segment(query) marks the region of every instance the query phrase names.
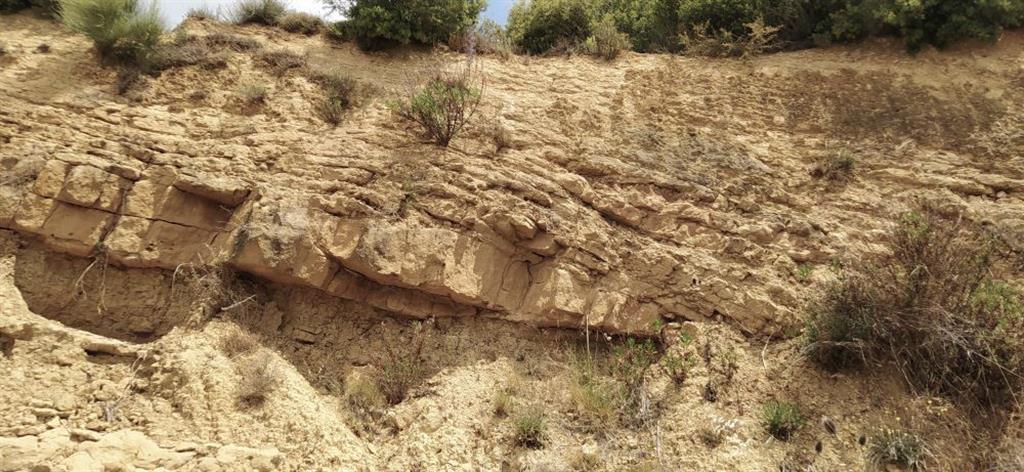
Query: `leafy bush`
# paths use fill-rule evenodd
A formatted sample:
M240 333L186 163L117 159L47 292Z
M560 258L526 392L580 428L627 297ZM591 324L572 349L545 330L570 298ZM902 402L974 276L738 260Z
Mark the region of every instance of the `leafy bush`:
M762 425L768 433L777 439L782 440L787 440L804 424L805 420L799 406L793 403L773 400L765 404L762 411Z
M324 27L324 22L320 17L308 13L300 12L289 12L279 17L277 21L277 26L286 31L299 34L312 35L319 33Z
M926 461L930 453L924 441L917 435L909 432L890 429L885 429L871 438L867 454L867 462L877 470L887 470L887 466L896 466L915 471L924 470Z
M282 16L286 13L287 9L285 3L280 0L242 0L235 6L234 17L235 22L239 24L252 24L275 25Z
M500 25L489 19L483 19L476 27L465 32L455 34L448 42L449 47L454 50L468 53L495 54L505 58L511 56L513 52L512 44L506 31Z
M439 72L429 79L423 87L411 90L409 97L390 104L399 116L419 124L425 133L433 139L436 144L446 147L456 134L460 132L475 114L481 101L482 92L472 68L468 67L465 71L453 73Z
M547 425L544 410L541 405L532 405L517 413L513 420L513 442L517 445L528 448L536 449L544 447L547 437Z
M635 50L641 52L674 51L678 48L679 22L678 16L681 0L649 0L645 1L631 0L597 0L594 14L598 16L611 16L618 30L624 32L630 39Z
M693 33L700 29L727 33L740 38L745 35L747 31L746 25L754 21L761 16L758 1L752 0L682 0L679 10L679 20L687 32Z
M378 49L400 44L418 43L429 45L443 43L456 34L465 31L473 26L485 5L484 0L324 0L333 10L343 13L347 19L342 27L346 36L355 39L360 46L366 49Z
M808 354L824 366L832 369L858 365L865 360L893 360L913 387L935 391L968 401L969 405L998 406L1010 401L1013 393L1020 390L1024 368L1024 324L1019 292L993 278L995 243L991 237L959 215L944 216L932 207L925 206L921 210L904 215L888 239L889 253L863 262L861 267L829 290L810 307L807 328Z
M64 0L61 4L61 18L68 27L93 39L95 49L101 58L129 64L142 64L149 59L159 42L164 30L155 6L142 7L137 0Z
M631 44L628 35L620 32L617 28L613 19L610 15L607 15L600 20L594 23L592 27L592 33L583 44L583 50L588 54L600 57L609 60L616 58L622 51L630 48Z
M530 54L542 54L559 47L569 48L584 41L591 33L591 21L586 0L519 0L511 9L508 18L508 32L514 44L523 51Z
M883 2L876 12L876 17L881 18L885 25L892 28L902 36L911 50L916 50L927 44L944 47L957 40L971 38L991 41L996 39L1004 26L1013 26L1015 9L1014 2L999 0L982 0L967 2L952 0L923 0L911 2L891 0Z

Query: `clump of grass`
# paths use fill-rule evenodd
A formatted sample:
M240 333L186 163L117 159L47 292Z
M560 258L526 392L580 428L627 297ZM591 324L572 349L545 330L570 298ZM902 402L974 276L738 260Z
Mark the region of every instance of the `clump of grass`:
M190 8L186 14L186 18L190 19L208 21L220 21L220 15L209 7L205 5L202 6Z
M406 397L411 389L423 381L427 374L426 361L423 357L423 347L430 334L430 324L422 322L417 322L412 325L410 336L402 343L403 348L397 350L390 346L386 346L386 357L381 366L377 384L389 404L394 405L402 402Z
M661 358L661 363L666 372L676 385L682 385L689 376L690 370L696 366L696 358L689 352L684 352L680 354L672 352L668 352ZM693 341L692 336L684 332L680 332L676 344L677 350L686 351Z
M237 24L250 24L275 25L280 18L286 13L287 9L285 3L280 0L242 0L235 6L234 19Z
M586 431L593 433L602 433L615 427L624 401L622 386L615 382L610 382L595 375L587 373L579 376L570 388L570 399L582 427Z
M265 85L257 83L245 83L238 88L237 93L243 104L250 106L258 106L265 103L269 93L269 89Z
M352 411L361 417L369 417L375 414L387 404L387 400L376 382L368 378L364 375L352 375L346 380L343 397L345 402Z
M447 147L451 140L463 129L476 113L482 98L482 89L472 67L467 67L464 71L455 73L438 72L432 75L422 87L410 89L407 97L400 100L391 102L391 106L400 117L418 124L423 130L437 145Z
M823 366L832 370L862 364L865 359L893 360L913 387L935 391L966 401L967 406L998 407L1012 401L1013 393L1019 391L1024 373L1024 320L1019 293L994 278L996 242L979 227L959 215L944 216L933 208L927 206L901 217L888 239L889 253L864 262L810 305L806 330L808 355Z
M514 443L519 446L534 449L538 449L543 447L547 439L547 424L546 417L543 406L538 404L534 404L516 413L513 419L513 426L512 439Z
M314 35L320 33L325 27L323 20L318 16L303 12L288 12L277 19L277 26L286 31L296 33L307 35Z
M801 282L809 280L811 275L813 274L813 266L806 264L801 264L795 269L794 275L798 281L802 281Z
M514 404L512 394L506 389L497 389L495 392L492 402L492 411L494 415L500 418L505 417L512 411Z
M567 462L569 469L575 472L589 472L601 470L604 463L599 454L584 451L582 450L576 450L569 458Z
M203 38L189 35L181 35L171 42L162 44L155 50L146 68L148 72L154 73L173 68L198 65L207 69L213 69L225 67L227 63L228 53L223 51L219 51L217 45L212 45Z
M847 150L843 149L825 156L817 163L811 171L811 177L837 182L843 182L852 179L856 164L856 159L853 153Z
M339 124L347 111L357 103L360 88L359 83L338 69L332 69L312 72L309 76L311 80L319 85L324 94L323 98L314 105L315 112L322 120L333 125Z
M237 359L236 369L241 378L237 386L236 395L241 405L248 407L257 407L263 405L272 393L279 387L282 380L282 376L270 354L265 352L254 354Z
M905 431L890 429L884 429L870 439L867 455L867 462L877 470L887 470L887 466L896 466L915 471L924 470L926 462L930 455L928 447L920 437L913 433Z
M235 358L256 351L260 346L258 339L250 332L242 329L236 326L233 326L217 339L217 348L225 355L230 358Z
M138 0L62 0L60 16L65 25L71 29L87 36L93 41L95 50L102 59L132 65L141 65L147 61L158 44L165 31L154 3L144 7Z
M276 74L283 74L291 69L301 68L306 65L306 58L289 50L280 49L282 50L264 51L256 56L258 63L269 69Z
M761 422L767 433L780 440L787 440L804 424L805 420L799 406L793 403L774 400L768 402L763 406Z

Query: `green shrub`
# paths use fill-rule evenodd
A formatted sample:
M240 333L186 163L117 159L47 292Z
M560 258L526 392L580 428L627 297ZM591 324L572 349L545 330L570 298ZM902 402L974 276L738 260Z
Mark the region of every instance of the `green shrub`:
M594 23L592 27L592 33L583 44L583 50L588 54L600 57L604 59L609 60L616 58L622 51L630 48L631 44L628 35L619 31L618 30L613 19L610 15L607 15L600 20Z
M289 12L279 17L276 25L285 31L307 35L313 35L319 33L324 27L324 22L320 17L308 13L300 12Z
M596 2L595 15L602 16L611 16L618 30L624 32L629 38L635 50L641 52L674 51L678 49L679 21L678 16L681 0L600 0Z
M343 27L347 36L355 39L360 46L366 49L378 49L400 44L416 43L430 45L446 42L454 35L472 27L485 5L484 0L325 0L329 7L344 14L347 19Z
M715 32L723 31L738 37L744 36L747 31L746 25L757 19L761 14L758 1L752 0L682 0L679 11L679 20L687 32L694 32L698 29L708 29Z
M280 0L242 0L235 6L234 17L234 21L239 24L251 24L274 25L287 11L285 3Z
M543 447L547 438L547 426L546 417L542 405L531 405L516 414L513 420L513 441L516 445L527 448L538 449Z
M768 402L763 406L761 423L767 432L777 439L782 440L788 440L797 430L803 426L805 420L799 406L793 403L774 400Z
M131 64L141 64L148 60L159 42L164 30L155 6L142 7L137 0L64 0L61 5L61 18L68 27L93 39L95 49L101 58Z
M895 466L914 471L924 470L926 461L930 453L924 441L917 435L909 432L890 429L885 429L871 438L867 453L867 462L876 470L888 470L888 466Z
M928 43L942 48L957 40L970 38L992 41L997 38L1003 26L1009 26L1013 19L1013 2L1002 0L980 0L967 2L955 0L923 0L912 2L891 0L883 3L876 15L884 21L885 25L894 28L904 39L911 50L916 50Z
M401 117L419 124L423 130L436 144L447 147L450 142L466 125L476 112L481 101L482 91L477 82L471 69L461 73L451 73L439 72L432 77L420 88L412 90L409 97L390 104L397 114Z
M998 407L1012 400L1013 392L1019 391L1024 373L1024 324L1019 293L1009 286L994 279L994 240L979 227L958 215L946 216L926 205L921 210L903 215L888 239L889 253L865 261L810 306L807 332L809 356L826 367L838 368L861 364L863 360L893 361L915 388L943 393L966 402L968 406Z
M483 19L476 27L465 32L454 35L448 42L449 47L454 50L467 53L472 52L484 54L495 54L505 58L511 56L513 52L512 44L506 31L500 25L489 19Z
M524 52L531 54L542 54L559 47L568 49L586 40L591 35L591 23L586 0L519 0L512 8L508 17L508 31L513 43Z

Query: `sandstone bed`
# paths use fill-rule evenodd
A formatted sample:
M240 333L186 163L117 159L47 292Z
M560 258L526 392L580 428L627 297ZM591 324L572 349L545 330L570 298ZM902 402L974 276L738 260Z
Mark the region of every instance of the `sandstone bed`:
M24 13L0 19L0 189L0 333L9 345L0 364L0 472L47 465L52 470L175 470L563 470L579 451L597 454L611 471L658 463L667 470L768 470L786 464L844 471L864 467L858 437L880 425L900 421L932 434L941 465L954 470L969 456L955 447L968 427L963 412L941 399L911 395L892 375L831 376L803 363L796 340L801 308L843 263L874 254L893 216L923 200L982 222L1016 252L1024 249L1024 35L1009 32L994 46L971 45L912 57L886 42L770 55L748 60L712 60L632 54L610 63L584 58L479 58L486 78L484 108L470 129L445 150L426 142L390 112L384 99L437 60L456 65L463 55L410 50L380 55L266 28L188 22L182 28L195 35L224 32L257 38L266 50L287 49L305 55L311 67L338 67L374 88L374 98L331 128L312 113L317 87L296 71L268 72L248 53L233 53L223 68L183 67L149 78L125 95L115 94L115 71L97 65L84 39ZM564 404L570 352L583 332L651 336L658 327L693 332L698 350L734 354L736 377L717 403L704 401L701 391L720 365L712 353L681 388L656 371L650 382L661 413L655 426L600 436L578 430ZM410 319L432 320L427 352L433 375L370 429L347 414L338 390L346 377L378 362L385 347L406 342ZM259 333L283 374L282 386L262 409L238 409L231 391L239 376L215 340L234 324ZM505 440L509 426L489 413L493 392L514 378L521 398L545 402L552 415L551 445L540 451L517 450ZM767 441L757 425L760 404L769 397L797 398L819 416L839 419L839 434L829 436L816 425L790 443ZM849 182L828 182L809 175L817 160L842 148L857 156L856 176ZM255 111L239 105L235 90L254 81L270 87L268 102ZM696 438L703 427L735 419L727 443L709 449ZM493 135L504 130L509 146L496 147Z

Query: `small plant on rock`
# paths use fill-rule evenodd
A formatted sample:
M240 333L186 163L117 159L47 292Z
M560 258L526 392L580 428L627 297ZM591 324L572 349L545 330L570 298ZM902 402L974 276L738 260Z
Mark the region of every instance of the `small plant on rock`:
M269 92L269 90L265 85L257 83L246 83L239 87L237 94L245 105L250 106L258 106L265 103Z
M427 375L426 361L423 357L423 348L429 333L430 325L422 322L417 322L412 325L411 333L403 349L395 349L390 346L386 346L386 357L380 369L380 375L377 380L377 384L389 404L395 405L403 401L410 390L421 382Z
M495 392L492 402L492 411L494 415L500 418L506 417L512 410L513 406L513 398L510 392L506 389L497 389Z
M543 447L547 439L547 427L546 416L543 408L539 403L528 407L517 413L513 420L513 434L512 438L514 443L519 446L534 449L538 449Z
M357 103L359 92L361 88L359 83L338 69L311 72L309 76L310 80L318 84L323 92L323 98L314 105L315 112L322 120L333 125L339 124L347 111Z
M811 171L811 176L815 178L838 182L843 182L852 179L855 170L856 160L852 152L844 149L828 155L821 159Z
M190 8L186 14L186 18L205 21L218 21L220 18L219 14L207 6L205 6Z
M777 439L782 440L787 440L804 424L805 420L799 407L793 403L774 400L768 402L763 406L762 415L762 425L768 433Z
M918 436L910 432L891 429L884 429L871 438L867 454L867 462L877 470L887 470L887 466L896 466L915 471L923 470L930 453L924 441Z
M451 141L467 124L474 116L480 104L482 96L482 87L477 73L470 64L462 72L438 72L432 75L422 87L412 89L406 98L391 103L392 107L400 117L416 123L438 145L447 147Z

